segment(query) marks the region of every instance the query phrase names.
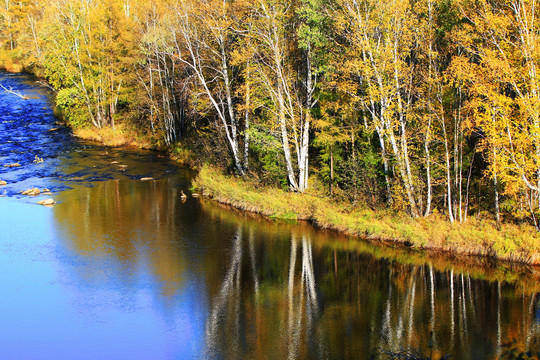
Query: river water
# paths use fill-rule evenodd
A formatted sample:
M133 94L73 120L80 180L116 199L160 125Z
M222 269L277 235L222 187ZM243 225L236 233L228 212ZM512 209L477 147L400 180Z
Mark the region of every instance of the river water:
M389 359L399 353L410 352L436 360L448 354L451 359L495 359L508 350L537 352L540 346L540 276L537 268L499 264L487 260L460 258L447 259L433 254L379 246L324 231L318 231L305 224L289 224L262 219L198 198L180 199L180 190L189 193L193 171L175 165L156 152L108 148L74 138L66 127L55 125L47 90L28 76L0 73L0 83L31 98L26 101L10 93L0 93L0 165L18 163L21 167L0 167L0 179L9 183L0 189L0 359ZM53 195L23 196L19 192L34 187L51 189ZM36 201L51 197L58 203L53 207L37 206ZM153 177L155 181L141 181L141 177Z

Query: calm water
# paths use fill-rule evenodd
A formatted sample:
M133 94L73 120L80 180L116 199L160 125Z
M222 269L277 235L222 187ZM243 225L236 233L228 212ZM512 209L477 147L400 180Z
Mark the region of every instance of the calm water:
M0 82L31 97L30 101L0 92L0 165L19 162L20 168L0 168L0 179L8 182L0 191L0 359L370 359L387 359L386 353L415 349L436 360L447 353L453 359L494 359L503 351L502 345L513 339L520 350L538 350L540 340L540 289L538 269L459 259L451 261L402 249L383 248L313 229L307 225L291 225L263 220L221 206L205 199L180 199L180 189L187 193L193 173L162 158L158 153L124 149L110 149L74 139L66 129L47 131L56 126L45 90L27 76L0 74ZM53 190L53 196L26 197L18 194L31 186ZM36 200L52 197L59 203L50 209L35 204ZM145 182L137 180L148 175L157 180ZM32 163L37 155L44 163Z

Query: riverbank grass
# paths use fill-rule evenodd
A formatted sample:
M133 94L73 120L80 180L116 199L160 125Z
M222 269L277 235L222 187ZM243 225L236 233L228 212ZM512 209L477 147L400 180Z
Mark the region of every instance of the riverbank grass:
M88 126L79 128L73 128L73 134L78 137L87 140L99 142L107 146L111 146L115 147L120 146L131 146L146 149L150 149L155 148L150 139L137 135L134 130L120 122L114 127L107 126L102 128L97 128L92 126Z
M195 180L194 186L202 190L204 195L222 203L241 209L261 214L271 218L291 220L309 220L317 227L331 229L351 235L391 243L396 243L420 249L430 249L465 255L481 255L499 259L540 265L540 237L533 227L528 225L502 224L498 230L495 222L487 218L470 217L466 223L451 223L440 215L434 214L426 218L414 219L407 215L384 209L376 211L369 208L353 207L349 203L333 201L316 192L301 194L288 192L281 189L261 186L256 182L222 174L218 169L204 165Z
M0 70L4 70L13 73L21 73L24 69L24 65L21 59L17 59L17 55L15 52L1 49L0 52Z

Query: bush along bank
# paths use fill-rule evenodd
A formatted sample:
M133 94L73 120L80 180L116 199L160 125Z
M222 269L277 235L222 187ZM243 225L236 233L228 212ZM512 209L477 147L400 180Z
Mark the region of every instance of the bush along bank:
M495 221L478 217L471 217L464 223L451 223L441 216L434 214L428 217L416 219L402 213L383 210L377 211L367 208L351 208L351 204L337 202L315 193L298 194L271 187L262 187L256 182L226 175L216 168L204 165L193 183L195 187L201 189L204 195L216 201L244 210L261 214L270 218L290 220L306 220L312 222L316 227L336 230L343 233L368 239L402 244L417 249L426 249L442 251L454 254L485 256L501 260L511 261L540 266L540 236L532 226L526 225L503 224L498 227Z

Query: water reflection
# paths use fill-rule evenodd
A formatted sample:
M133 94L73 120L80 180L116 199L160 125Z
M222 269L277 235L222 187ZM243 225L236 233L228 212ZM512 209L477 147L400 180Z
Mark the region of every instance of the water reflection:
M208 358L274 358L278 359L319 358L385 358L383 353L398 352L404 349L416 349L433 359L438 359L446 355L461 359L494 359L500 355L502 344L516 338L521 349L534 349L540 338L540 327L536 317L535 306L539 299L536 293L526 293L523 288L498 281L490 282L476 279L465 272L457 272L453 269L438 272L431 264L417 265L403 264L390 259L378 260L365 253L341 251L326 247L313 248L320 239L311 239L312 233L289 227L289 233L275 230L280 226L243 219L237 226L232 256L218 294L212 297L211 321L207 323L206 342Z
M74 140L67 129L48 132L55 121L45 95L27 76L3 75L3 82L36 94L23 103L0 95L0 164L21 162L21 168L0 168L1 179L9 181L1 193L12 198L0 198L0 274L2 321L0 343L0 358L15 359L276 359L353 359L384 358L383 354L413 348L434 359L450 353L453 359L496 359L509 341L519 350L537 349L540 342L540 270L535 268L493 263L487 260L455 259L451 261L425 253L377 246L316 230L305 224L293 226L259 219L218 206L211 201L179 198L180 189L188 190L191 173L162 159L156 153L122 149L109 149ZM33 204L35 199L19 199L18 192L33 186L52 189L59 204L50 210ZM139 182L142 176L152 176L159 181ZM32 164L36 155L45 159L43 164Z
M185 284L186 248L182 242L183 227L190 218L189 207L180 205L178 180L173 179L145 182L122 180L109 181L97 183L91 188L83 187L60 194L57 198L61 204L54 207L54 214L61 237L69 240L66 244L73 252L98 262L106 262L128 282L131 278L136 279L139 272L150 271L156 281L161 287L162 294L167 297L175 295ZM94 267L80 268L86 272L80 277L89 278L104 275L101 271L96 273ZM177 221L180 216L185 221Z
M411 261L404 249L396 252L367 247L347 248L340 246L335 234L317 231L304 224L296 226L252 218L247 214L232 212L204 199L180 199L180 189L186 189L190 175L181 173L158 181L143 182L127 179L98 182L92 187L79 186L57 195L58 206L48 209L10 199L0 199L0 208L7 214L8 236L4 241L3 273L14 275L0 277L6 294L15 294L0 300L0 306L18 315L3 320L11 329L22 323L34 330L24 343L16 342L25 329L6 334L0 341L0 350L32 349L18 358L31 358L46 346L52 346L51 358L254 359L349 359L385 359L384 353L413 348L435 360L447 354L456 359L494 359L500 354L503 345L514 338L519 349L535 349L540 341L539 296L533 282L513 283L497 279L481 281L478 268L439 263L434 260ZM29 216L36 225L30 236L22 230ZM37 346L34 338L39 332L45 340ZM50 322L55 322L55 333L46 331ZM77 334L68 337L70 348L63 347L67 334ZM43 322L40 313L47 313L47 321ZM29 269L20 274L15 269Z

